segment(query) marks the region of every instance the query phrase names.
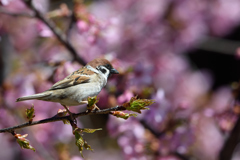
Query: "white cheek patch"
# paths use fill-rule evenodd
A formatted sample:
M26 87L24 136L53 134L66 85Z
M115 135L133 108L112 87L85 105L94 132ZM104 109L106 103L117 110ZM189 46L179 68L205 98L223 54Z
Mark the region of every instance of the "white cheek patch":
M108 70L106 67L102 66L100 66L96 69L88 65L86 67L92 71L99 74L103 76L105 80L107 80L110 74L109 68ZM107 70L105 71L107 72L103 73L99 70L102 69Z
M100 65L100 69L104 70L106 72L104 73L100 71L101 74L107 79L108 78L110 73L109 69L105 68L107 67L101 66Z
M100 72L96 69L88 65L86 67L92 71L96 73L98 73Z

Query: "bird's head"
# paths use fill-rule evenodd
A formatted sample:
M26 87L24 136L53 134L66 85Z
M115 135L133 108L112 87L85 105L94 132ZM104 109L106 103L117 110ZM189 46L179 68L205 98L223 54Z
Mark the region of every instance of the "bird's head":
M111 63L107 60L102 58L99 58L95 59L89 62L87 65L89 65L94 68L98 70L100 72L107 77L108 77L112 74L119 74L119 72L114 68L113 67Z

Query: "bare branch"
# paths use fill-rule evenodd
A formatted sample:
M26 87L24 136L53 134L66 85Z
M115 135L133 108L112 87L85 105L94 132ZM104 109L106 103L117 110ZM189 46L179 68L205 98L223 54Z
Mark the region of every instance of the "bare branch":
M60 42L69 50L73 57L73 61L76 61L83 65L86 65L86 62L79 56L74 48L68 40L66 36L56 27L54 23L53 23L42 15L34 6L31 2L30 0L24 0L25 4L31 9L32 9L33 13L32 14L28 13L13 13L6 10L1 7L0 9L0 13L5 14L16 17L22 16L25 17L33 18L37 18L47 25Z
M220 152L219 156L219 160L224 160L231 159L231 158L233 155L235 149L238 144L239 144L240 140L240 117L238 117L238 119L234 127L229 136L226 140Z
M140 120L140 123L147 129L157 138L159 138L165 135L167 131L166 129L161 132L159 132L155 130L151 127L149 125L146 121L142 120Z
M14 130L23 128L35 125L46 123L54 122L58 121L67 120L71 121L71 117L69 116L60 117L57 115L54 116L50 118L45 119L37 121L34 121L30 124L29 122L19 125L7 128L1 129L0 128L0 133L6 132L13 133ZM116 107L104 109L102 110L98 110L89 112L89 111L82 112L75 114L73 112L73 117L76 118L80 116L90 115L103 114L110 114L112 110L113 111L119 111L126 110L126 108L122 106L116 106Z
M54 23L48 19L43 16L35 7L32 3L31 0L26 0L24 1L27 6L34 12L36 18L37 18L47 25L51 30L60 42L69 50L73 57L73 60L78 62L83 65L86 65L86 63L77 53L73 46L69 42L64 34L56 27Z
M76 21L77 21L75 16L73 12L72 11L70 18L71 18L70 21L69 26L66 32L67 38L69 40L71 30L73 27Z

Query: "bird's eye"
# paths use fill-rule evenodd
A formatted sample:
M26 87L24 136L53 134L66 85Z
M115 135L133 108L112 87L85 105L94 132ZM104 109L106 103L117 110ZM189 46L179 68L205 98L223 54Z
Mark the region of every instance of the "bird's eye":
M107 72L106 69L102 68L99 70L104 74Z
M111 67L108 63L106 66L109 70Z

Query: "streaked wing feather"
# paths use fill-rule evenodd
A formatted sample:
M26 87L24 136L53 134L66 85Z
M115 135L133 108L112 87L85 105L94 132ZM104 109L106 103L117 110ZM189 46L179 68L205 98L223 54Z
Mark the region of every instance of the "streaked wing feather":
M68 79L66 78L64 79L59 81L54 84L49 90L53 90L58 89L65 88L69 86L73 80L72 79Z
M90 76L75 74L76 75L71 75L60 81L59 81L52 86L49 90L52 90L65 88L80 84L87 83L90 81Z
M72 79L74 79L73 84L74 85L76 85L84 83L88 83L90 80L90 76L82 75L72 75Z
M90 79L90 76L94 74L94 72L85 67L81 68L79 70L75 71L70 75L66 77L66 78L55 83L49 90L52 90L65 88L80 84L87 83L89 83Z

